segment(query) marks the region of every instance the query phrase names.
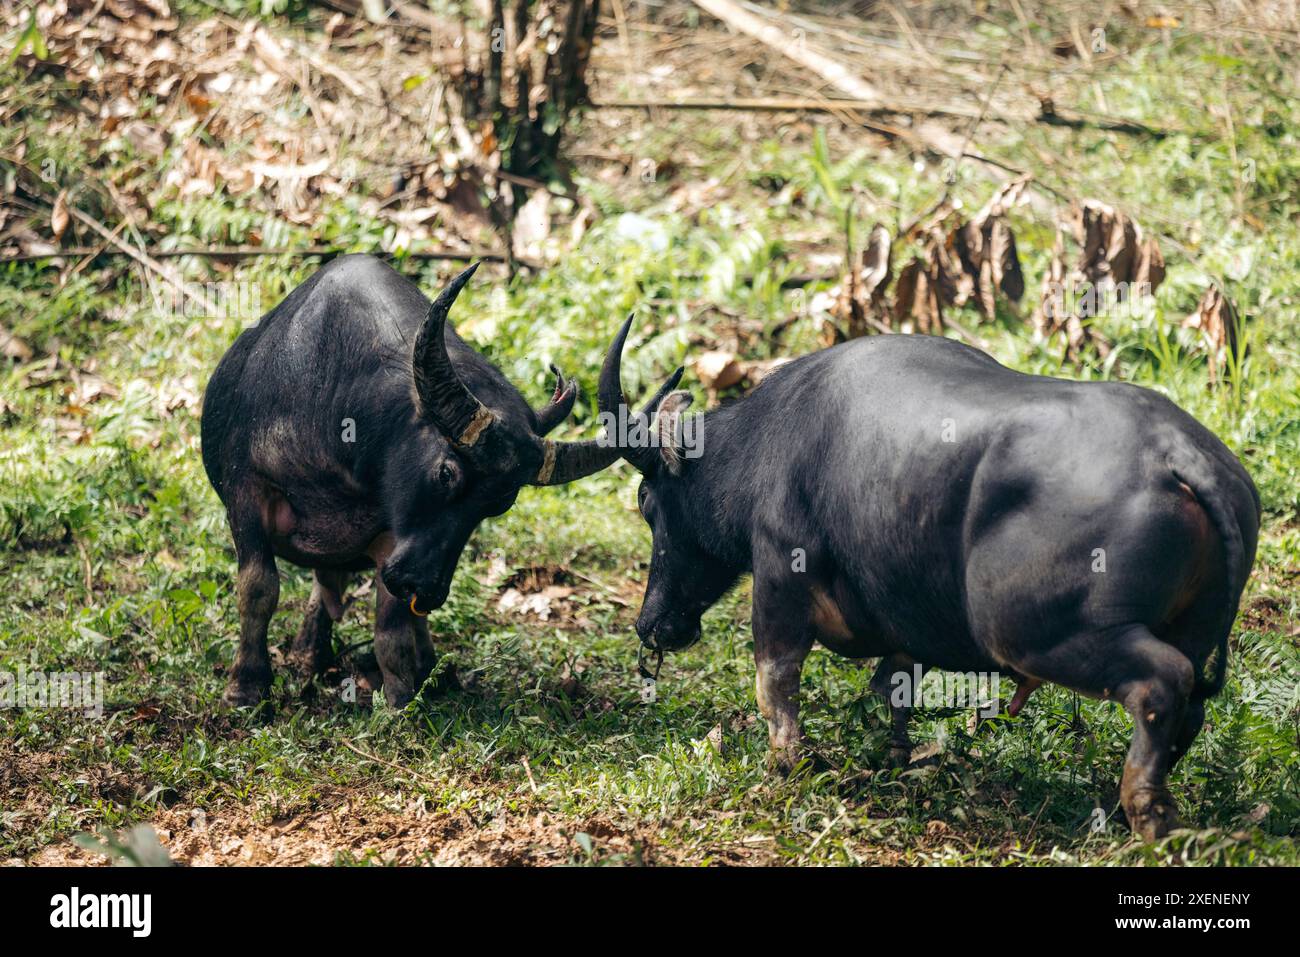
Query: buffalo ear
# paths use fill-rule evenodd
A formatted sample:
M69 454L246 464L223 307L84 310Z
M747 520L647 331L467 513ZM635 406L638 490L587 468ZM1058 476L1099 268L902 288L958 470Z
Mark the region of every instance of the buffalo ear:
M661 458L671 474L675 476L681 474L683 453L682 412L690 406L694 398L688 391L675 391L668 394L659 404L655 421L657 437Z

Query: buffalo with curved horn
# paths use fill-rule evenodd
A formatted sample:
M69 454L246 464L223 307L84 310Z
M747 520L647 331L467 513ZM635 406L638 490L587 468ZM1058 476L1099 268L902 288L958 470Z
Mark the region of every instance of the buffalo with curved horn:
M1223 688L1231 629L1256 551L1261 503L1249 474L1224 444L1192 417L1156 392L1114 382L1076 382L1018 373L974 349L943 337L889 335L864 338L794 360L778 369L748 396L698 417L687 431L681 416L691 397L682 391L661 395L638 417L636 434L647 440L624 451L643 476L637 503L654 536L649 578L636 627L643 644L658 651L684 647L700 637L701 615L746 572L752 574L757 703L767 721L774 762L786 771L800 762L799 691L802 664L815 641L850 658L883 658L871 686L890 698L892 762L909 761L908 714L921 696L914 683L928 666L962 673L986 690L1003 675L1020 685L1008 709L1014 716L1035 688L1046 681L1124 706L1135 728L1121 782L1120 800L1131 827L1145 839L1159 838L1175 826L1176 808L1166 778L1202 728L1206 699ZM627 415L618 375L626 324L605 360L598 394L603 418Z
M314 584L305 619L290 649L290 659L304 674L320 673L333 663L331 625L341 616L348 575L377 568L375 650L389 702L402 707L418 691L434 665L434 651L423 617L445 601L457 560L481 520L507 511L524 485L558 485L590 475L617 460L619 450L595 441L555 442L544 437L569 416L578 387L559 373L551 402L535 411L499 371L446 327L449 310L476 267L464 270L430 303L416 286L373 256L344 256L323 267L232 344L207 385L202 418L202 451L207 474L226 508L238 562L239 646L223 700L237 707L263 700L273 682L266 633L279 596L278 557L314 570Z

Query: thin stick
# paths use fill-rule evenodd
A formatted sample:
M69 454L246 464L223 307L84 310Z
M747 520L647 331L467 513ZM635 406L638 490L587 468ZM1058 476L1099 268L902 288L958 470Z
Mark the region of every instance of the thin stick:
M971 344L977 346L985 351L989 351L990 347L989 343L985 340L971 332L948 316L944 316L942 320L942 325L955 331Z
M923 115L971 119L978 115L977 111L954 108L941 108L920 104L883 104L879 101L843 98L773 97L718 99L685 97L663 98L623 98L590 103L591 109L656 108L675 110L730 110L754 112L783 112L787 111L833 113L849 110L875 115Z
M159 276L183 296L196 302L202 309L204 315L217 315L216 307L208 301L206 297L188 286L167 267L147 254L133 247L80 209L70 205L69 210L73 217L87 226L116 248Z
M631 45L629 37L627 19L622 0L612 0L618 33L622 50L622 57L625 75L629 88L633 87L632 56Z
M802 856L808 858L821 842L839 822L845 818L848 810L842 806L837 816L828 823L804 852Z
M624 599L609 585L595 578L572 569L567 569L569 573L598 587L607 593L611 601L625 607L630 607L629 603Z
M351 251L343 248L321 246L269 248L240 246L230 247L214 247L170 249L149 248L138 251L154 259L164 259L190 256L215 259L230 260L268 256L294 256L299 257L320 256L333 257L343 255ZM23 262L55 258L94 255L132 255L137 250L81 246L64 248L48 253L32 253L0 258L0 263ZM473 251L423 250L404 253L407 258L440 261L480 261L500 263L505 261L505 257L498 253ZM542 265L531 260L516 260L533 270L540 269Z
M338 738L339 742L352 751L362 757L373 762L410 775L426 783L440 787L444 784L414 770L376 756L360 749L347 738Z
M525 770L531 791L535 795L539 794L539 789L532 772L529 761L526 755L522 755L522 763Z
M66 282L77 275L92 261L107 250L109 246L109 242L104 242L86 254L68 274L63 281ZM127 220L123 219L113 231L114 235L119 235L127 224Z
M791 43L789 35L772 23L743 9L731 0L692 0L696 5L740 32L756 39L814 73L827 83L848 97L880 106L885 101L878 89L850 71L842 64L812 49L805 43ZM921 124L911 130L901 131L905 137L946 156L955 157L961 155L960 141L950 131L932 124Z

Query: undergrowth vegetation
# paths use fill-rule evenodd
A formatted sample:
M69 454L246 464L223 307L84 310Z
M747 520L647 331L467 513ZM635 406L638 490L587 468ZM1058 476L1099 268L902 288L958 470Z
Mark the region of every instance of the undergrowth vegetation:
M905 771L885 770L886 706L866 689L871 670L818 649L803 672L804 727L821 760L784 780L765 771L766 732L755 711L747 583L706 616L703 641L667 661L654 704L638 699L633 624L650 547L626 464L563 489L526 489L513 510L484 524L469 544L447 604L429 622L460 687L403 714L277 673L274 716L221 713L217 705L237 634L231 539L198 457L199 396L210 372L236 335L320 265L314 258L252 258L217 271L199 258L174 261L191 280L239 282L258 310L200 317L154 303L155 285L125 259L99 258L63 283L48 261L0 262L0 318L39 358L0 366L0 667L105 672L104 717L37 709L0 711L0 858L35 858L98 828L121 829L184 812L239 816L250 833L347 803L351 814L466 816L480 827L544 815L558 837L528 858L590 863L745 861L963 863L1300 863L1300 150L1293 65L1224 55L1206 36L1140 48L1096 85L1109 110L1173 131L1159 139L1032 125L981 132L979 148L1070 197L1103 196L1160 236L1170 273L1152 300L1096 321L1115 349L1066 364L1059 345L1034 341L1027 318L1052 246L1051 218L1029 207L1011 214L1027 276L1027 301L980 325L974 311L959 314L1000 361L1027 372L1132 382L1162 391L1217 433L1247 464L1263 496L1265 533L1234 636L1227 687L1210 703L1205 729L1171 780L1189 827L1152 847L1132 842L1115 804L1130 723L1120 709L1045 687L1018 718L996 717L972 731L967 711L921 710L912 733L931 755ZM792 286L791 277L842 265L846 218L859 244L874 221L896 226L924 212L949 188L936 167L831 119L774 118L756 132L721 115L667 114L656 123L584 121L574 139L658 160L693 156L675 175L610 183L579 163L576 182L600 214L578 245L539 273L482 270L451 318L538 405L546 399L552 360L586 387L566 437L594 436L594 381L610 337L629 311L640 316L623 377L636 396L739 317L758 326L746 343L756 359L797 354L819 347L813 300L834 281ZM255 230L269 246L328 245L373 252L391 238L352 196L327 199L312 225L279 224L272 244L266 212L220 192L204 199L164 199L151 213L172 248L243 242ZM28 168L49 160L111 212L97 179L135 164L140 176L159 177L169 161L96 146L64 121L64 93L47 74L34 82L16 62L2 68L5 103L21 99L23 121L0 128L0 173L22 142ZM1196 332L1179 327L1211 280L1221 283L1245 321L1240 364L1227 385L1211 390ZM509 576L526 567L571 589L546 619L501 605ZM271 642L291 638L310 589L310 574L281 562L284 584ZM373 595L359 596L334 634L353 659L367 655ZM294 2L221 3L288 31L318 29ZM978 209L992 187L971 159L956 168L951 194ZM395 264L430 292L451 268L399 257ZM106 387L97 392L37 369L49 354ZM683 209L676 192L686 179L718 183L711 201ZM392 856L340 846L336 863L374 863ZM984 44L1010 43L1015 29L984 26Z

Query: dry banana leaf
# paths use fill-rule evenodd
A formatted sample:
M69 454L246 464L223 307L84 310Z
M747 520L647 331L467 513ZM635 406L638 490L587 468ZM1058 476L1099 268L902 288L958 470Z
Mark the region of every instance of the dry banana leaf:
M1020 201L1029 180L1026 176L1001 186L978 213L967 221L955 221L958 212L949 204L942 204L906 233L911 237L924 236L924 244L919 255L901 272L895 296L893 317L900 322L910 321L917 332L939 332L943 327L943 307L963 305L973 297L983 318L993 318L998 292L1017 303L1024 295L1024 280L1013 231L1005 216Z
M1124 212L1097 200L1089 199L1079 204L1074 211L1074 231L1082 250L1076 270L1090 282L1100 286L1115 285L1121 300L1133 292L1140 294L1152 294L1165 278L1165 264L1155 238L1144 236L1141 226Z
M832 330L844 329L845 338L856 338L868 333L873 322L882 322L888 317L886 291L891 278L891 255L892 240L888 230L879 224L871 230L866 248L862 252L859 266L846 273L831 311L831 316L837 320L839 326L827 326Z
M1236 356L1238 351L1239 321L1237 313L1231 302L1216 285L1210 285L1202 296L1195 311L1183 320L1181 327L1200 330L1208 359L1209 381L1212 387L1227 376L1230 356Z
M1063 233L1058 229L1047 273L1044 278L1040 294L1040 303L1032 321L1036 335L1046 342L1059 334L1064 338L1065 360L1078 364L1088 347L1104 358L1109 354L1111 347L1107 339L1079 315L1074 294L1080 284L1087 282L1078 272L1072 272L1065 266L1065 243Z

